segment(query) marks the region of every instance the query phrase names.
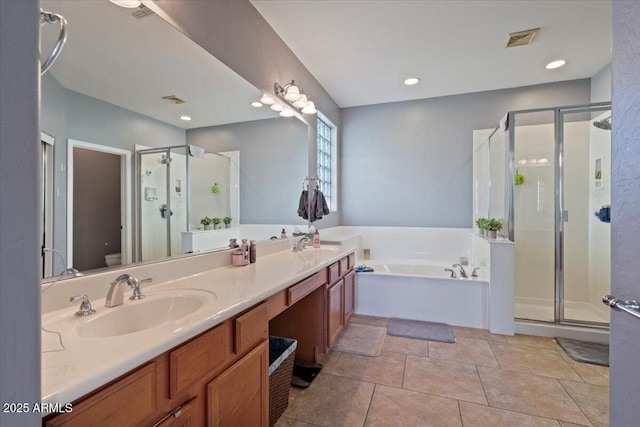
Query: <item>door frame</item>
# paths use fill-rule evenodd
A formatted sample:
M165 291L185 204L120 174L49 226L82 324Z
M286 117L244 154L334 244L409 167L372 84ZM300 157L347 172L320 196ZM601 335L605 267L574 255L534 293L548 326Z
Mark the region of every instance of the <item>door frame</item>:
M122 264L128 264L132 262L132 225L131 220L132 216L131 195L131 151L72 139L68 139L67 150L67 260L67 269L73 266L73 181L74 176L73 165L73 154L74 148L81 148L120 156L121 186L121 256Z
M42 180L43 184L42 191L42 201L43 229L44 237L42 243L44 248L53 248L53 238L54 226L53 222L54 188L54 174L55 164L54 159L55 137L41 130L40 137L42 154L41 165L43 173ZM43 252L43 262L42 269L43 277L53 277L53 251ZM45 146L49 146L48 150Z

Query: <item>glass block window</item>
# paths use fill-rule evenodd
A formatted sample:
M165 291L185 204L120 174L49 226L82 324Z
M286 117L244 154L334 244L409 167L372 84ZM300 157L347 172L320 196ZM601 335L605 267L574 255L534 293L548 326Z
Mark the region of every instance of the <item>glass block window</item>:
M324 195L328 205L331 210L335 210L332 204L332 154L333 128L319 117L318 116L317 127L317 176L319 180L319 189Z

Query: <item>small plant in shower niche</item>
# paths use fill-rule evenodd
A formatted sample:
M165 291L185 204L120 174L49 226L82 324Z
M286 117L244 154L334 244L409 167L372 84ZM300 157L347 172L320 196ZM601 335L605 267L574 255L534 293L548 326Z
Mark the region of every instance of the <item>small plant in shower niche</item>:
M493 218L489 220L488 221L486 228L488 231L488 237L491 238L496 238L497 236L497 231L502 230L503 226L502 222L494 218Z
M232 220L232 217L228 216L227 216L222 219L222 220L225 225L225 228L230 228Z
M213 217L212 220L213 226L214 224L214 229L218 229L222 227L220 225L222 221L221 218L217 217Z
M201 225L203 225L204 226L204 230L210 230L211 228L212 220L213 219L206 216L200 220Z

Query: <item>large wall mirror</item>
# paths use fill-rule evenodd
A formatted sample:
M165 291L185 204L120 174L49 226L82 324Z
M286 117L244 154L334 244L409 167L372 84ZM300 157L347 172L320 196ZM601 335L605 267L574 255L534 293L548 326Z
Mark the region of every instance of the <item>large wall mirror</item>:
M223 247L246 226L244 236L258 240L280 232L280 226L307 224L295 214L302 183L308 172L308 127L296 118L283 118L266 106L257 108L250 105L261 97L261 92L147 8L125 9L108 1L40 0L42 9L62 14L68 20L68 40L60 57L42 80L41 120L43 145L43 232L43 277L56 276L69 266L84 272L114 265L153 260ZM211 231L205 245L190 249L184 245L185 233L205 233L201 218L231 217L231 229ZM42 28L42 51L48 51L58 36L49 26Z

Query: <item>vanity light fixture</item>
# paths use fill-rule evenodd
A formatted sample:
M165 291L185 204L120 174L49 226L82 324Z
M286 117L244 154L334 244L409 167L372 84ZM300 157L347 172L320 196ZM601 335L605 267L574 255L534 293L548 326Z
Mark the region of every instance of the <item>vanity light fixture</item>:
M251 103L251 106L258 108L263 106L263 103L262 103L258 101L255 101Z
M270 109L277 112L281 112L284 108L281 104L277 103L275 103L271 105Z
M184 121L190 121L193 119L189 116L185 115L181 116L180 115L180 119Z
M275 103L275 100L265 93L264 92L262 98L260 98L259 102L265 105L271 105Z
M566 63L566 61L561 59L560 60L556 60L551 62L547 64L545 68L549 70L559 68L565 65Z
M293 111L287 108L285 108L278 114L282 117L292 117L295 115Z
M312 101L310 101L308 96L302 92L302 90L296 85L294 80L282 86L276 82L274 85L274 90L275 94L286 101L290 105L298 111L300 111L304 114L316 114L317 112L315 105Z
M416 85L417 84L421 81L420 78L415 77L411 77L404 80L404 84L408 86Z
M121 7L126 8L136 8L140 7L141 3L141 1L137 0L108 0L112 3Z

